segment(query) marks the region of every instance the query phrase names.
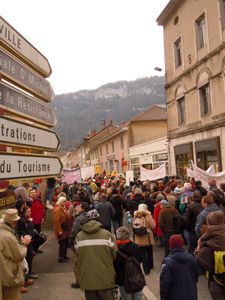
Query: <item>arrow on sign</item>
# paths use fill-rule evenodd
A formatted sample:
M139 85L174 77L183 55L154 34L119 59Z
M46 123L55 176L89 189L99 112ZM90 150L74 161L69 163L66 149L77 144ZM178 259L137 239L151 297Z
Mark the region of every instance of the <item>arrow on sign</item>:
M0 143L10 144L23 146L27 146L36 148L40 148L46 150L57 150L59 146L60 141L56 133L52 131L36 127L36 126L24 124L23 122L18 121L14 121L6 117L0 116Z
M63 166L59 158L55 156L44 156L20 154L8 153L0 153L0 179L15 179L24 178L43 177L47 177L56 176L60 174L62 170Z
M45 101L49 101L53 100L54 96L55 96L52 88L49 82L38 74L33 71L27 66L20 62L14 57L6 51L0 48L0 73L5 79L22 88L23 88L29 92L36 95L40 97Z
M21 35L8 23L1 17L0 18L0 41L10 48L10 50L14 52L27 62L31 64L39 73L45 77L48 77L51 73L51 68L49 63L46 57L44 56Z

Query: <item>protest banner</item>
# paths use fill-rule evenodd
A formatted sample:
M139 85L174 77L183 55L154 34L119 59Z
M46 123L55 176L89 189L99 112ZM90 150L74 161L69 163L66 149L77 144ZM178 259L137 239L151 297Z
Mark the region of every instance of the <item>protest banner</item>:
M149 180L151 181L156 180L162 178L166 176L166 165L164 162L161 166L156 169L152 170L149 170L143 167L140 168L140 177L141 181Z
M81 170L79 169L73 170L74 169L70 170L63 170L63 174L62 181L68 183L68 184L72 184L76 181L78 183L82 182L81 181Z

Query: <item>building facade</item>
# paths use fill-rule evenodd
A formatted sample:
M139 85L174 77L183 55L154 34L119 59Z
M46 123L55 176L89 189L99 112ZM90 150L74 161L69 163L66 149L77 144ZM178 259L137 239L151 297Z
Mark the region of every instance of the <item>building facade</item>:
M192 161L205 171L213 163L218 172L225 169L225 53L225 0L171 0L157 19L158 24L163 26L164 32L165 65L166 75L166 97L168 124L169 158L170 162L170 174L185 175L185 167L188 167Z

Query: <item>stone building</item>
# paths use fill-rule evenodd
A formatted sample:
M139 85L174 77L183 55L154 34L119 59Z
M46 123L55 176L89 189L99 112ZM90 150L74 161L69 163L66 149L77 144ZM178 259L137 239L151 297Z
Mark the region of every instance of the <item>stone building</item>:
M158 24L164 27L164 41L166 80L166 97L168 124L168 130L170 174L184 175L185 167L190 165L191 160L201 168L205 170L213 163L217 171L225 170L225 80L224 76L225 72L225 0L171 0L157 19Z

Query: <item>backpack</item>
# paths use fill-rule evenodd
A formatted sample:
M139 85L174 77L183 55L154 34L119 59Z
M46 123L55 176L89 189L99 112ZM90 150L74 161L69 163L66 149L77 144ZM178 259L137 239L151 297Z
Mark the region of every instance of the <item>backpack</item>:
M225 286L225 251L214 251L214 272L211 274L210 274L214 281L218 284L222 286Z
M126 293L130 293L132 294L141 291L146 284L145 279L145 277L142 271L141 267L139 263L134 256L129 256L124 253L120 251L118 251L119 255L121 255L125 260L125 267L124 282L124 286Z
M133 220L133 233L136 235L140 235L140 236L144 235L148 233L146 226L146 225L145 217L143 216L139 217L137 215Z

